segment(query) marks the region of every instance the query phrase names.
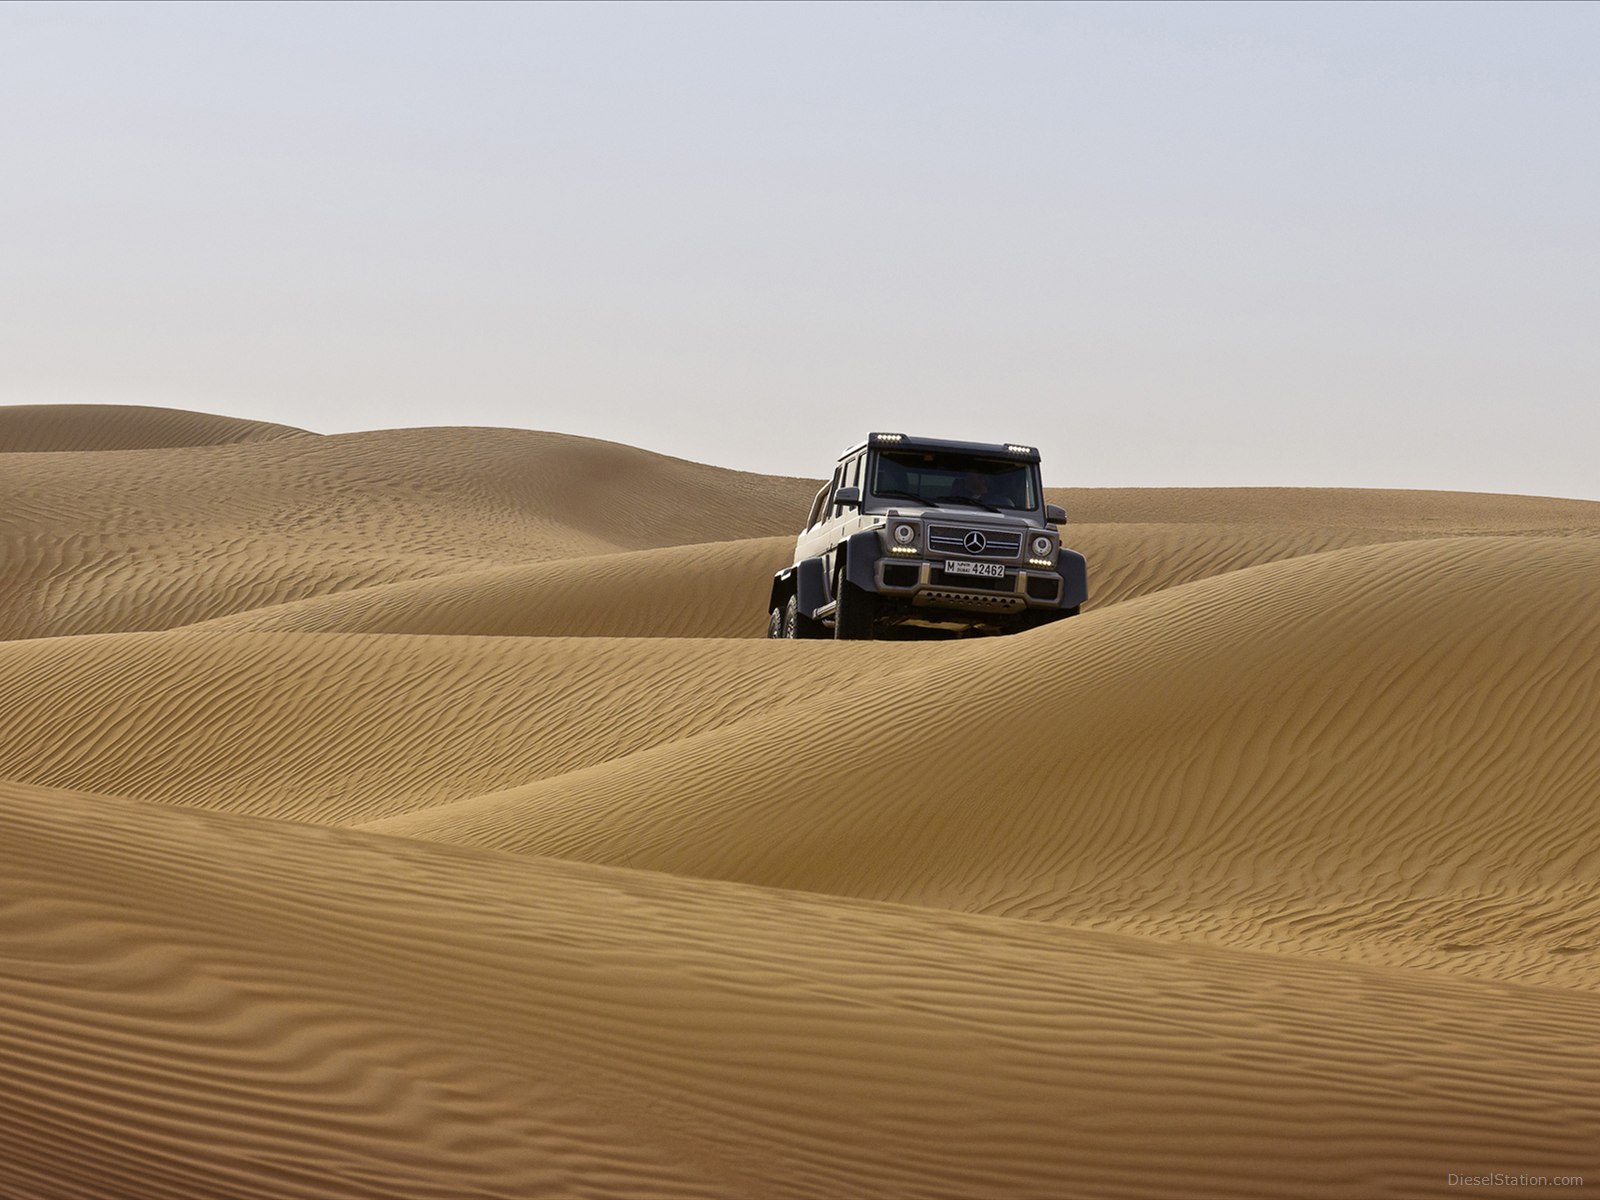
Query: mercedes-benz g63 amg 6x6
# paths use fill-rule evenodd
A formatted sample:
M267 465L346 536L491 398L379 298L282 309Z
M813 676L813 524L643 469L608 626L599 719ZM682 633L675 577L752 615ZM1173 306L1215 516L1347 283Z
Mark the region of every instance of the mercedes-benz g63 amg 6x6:
M842 455L831 480L818 492L796 546L793 564L774 576L769 607L770 638L864 638L1004 633L1075 615L1087 597L1085 557L1061 545L1058 527L1067 519L1063 509L1044 502L1037 449L1027 445L978 443L876 433Z

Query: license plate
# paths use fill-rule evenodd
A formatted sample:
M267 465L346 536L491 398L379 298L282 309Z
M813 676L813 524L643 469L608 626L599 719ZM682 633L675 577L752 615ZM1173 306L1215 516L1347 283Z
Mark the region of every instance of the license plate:
M1000 563L975 562L959 560L946 560L944 567L946 574L965 575L992 578L1004 578L1006 568Z

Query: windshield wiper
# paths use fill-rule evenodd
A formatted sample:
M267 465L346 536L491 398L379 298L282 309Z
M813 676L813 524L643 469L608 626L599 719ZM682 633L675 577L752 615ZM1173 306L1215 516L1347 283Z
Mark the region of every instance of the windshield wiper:
M930 504L936 507L940 506L938 500L917 495L906 491L896 490L878 490L873 493L880 497L887 497L902 498L913 501L919 504Z
M955 495L948 495L937 498L941 501L949 501L978 506L992 512L998 513L1000 509L981 500L972 497Z

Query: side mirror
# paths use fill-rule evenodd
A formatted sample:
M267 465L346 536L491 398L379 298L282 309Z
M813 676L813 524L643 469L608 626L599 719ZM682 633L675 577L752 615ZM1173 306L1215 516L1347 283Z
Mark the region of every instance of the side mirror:
M1063 507L1053 504L1046 504L1045 509L1045 518L1047 523L1057 525L1065 524L1067 520L1067 515Z
M861 508L861 493L859 487L843 487L836 493L834 501L835 505L840 508Z

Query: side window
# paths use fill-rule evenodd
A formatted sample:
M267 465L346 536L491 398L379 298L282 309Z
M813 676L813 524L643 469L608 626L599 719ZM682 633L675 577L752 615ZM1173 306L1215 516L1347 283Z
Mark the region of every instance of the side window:
M824 507L829 491L829 486L825 484L819 491L814 499L805 528L809 529L814 527L823 519Z
M859 487L861 455L856 455L842 463L836 477L836 483L835 492L838 488L847 487ZM844 514L844 510L834 506L832 514L835 518Z
M824 520L836 514L833 505L833 498L841 484L841 477L844 470L842 463L836 469L830 482L826 489L826 498L824 504Z

